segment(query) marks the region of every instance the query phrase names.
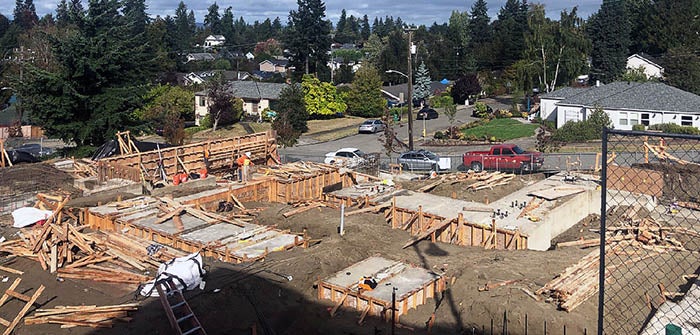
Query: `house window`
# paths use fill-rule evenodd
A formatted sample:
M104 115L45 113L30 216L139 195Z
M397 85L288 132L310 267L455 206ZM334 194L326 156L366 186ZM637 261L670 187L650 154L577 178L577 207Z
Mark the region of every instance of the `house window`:
M629 124L633 126L639 124L639 114L637 113L629 113Z
M684 126L693 126L692 117L693 116L682 116L681 119L681 125Z
M203 107L206 106L205 100L206 101L204 96L200 96L199 99L199 106Z
M622 127L623 126L629 125L628 113L626 112L620 112L619 115L619 123Z
M649 120L650 118L650 114L648 113L642 113L641 116L641 124L647 126L649 126L650 122Z

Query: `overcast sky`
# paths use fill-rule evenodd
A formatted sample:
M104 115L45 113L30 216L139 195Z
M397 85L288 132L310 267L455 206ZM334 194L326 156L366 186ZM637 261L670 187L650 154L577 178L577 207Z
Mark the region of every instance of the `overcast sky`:
M347 15L353 15L360 18L366 14L369 18L371 23L375 17L391 16L395 18L400 17L405 22L418 25L423 24L430 26L433 22L442 23L447 22L453 10L469 11L475 0L412 0L407 1L395 0L361 0L357 1L335 0L326 0L326 16L336 23L342 9L346 9ZM235 17L243 17L246 22L251 23L257 20L262 21L268 17L272 19L279 17L284 25L286 24L289 11L297 8L297 0L237 0L235 1L217 1L221 14L227 7L231 6ZM602 0L542 0L528 2L535 3L543 3L549 17L558 19L561 11L565 9L570 10L575 6L579 5L579 16L586 18L598 10ZM154 17L158 15L163 16L169 15L173 17L180 0L146 0L148 14ZM196 1L184 1L189 10L194 10L197 22L202 22L209 6L215 2L212 0ZM34 0L37 12L40 17L48 13L54 13L59 0ZM2 0L0 4L0 13L11 19L16 1ZM486 0L489 7L489 16L493 19L507 0ZM87 0L83 0L83 5L87 8Z

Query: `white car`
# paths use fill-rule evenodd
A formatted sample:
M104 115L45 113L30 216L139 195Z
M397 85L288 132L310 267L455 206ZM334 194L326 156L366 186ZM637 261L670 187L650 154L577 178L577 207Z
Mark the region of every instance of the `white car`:
M324 163L347 167L350 168L354 168L364 163L366 158L362 157L366 154L360 150L356 148L343 148L336 151L327 153L325 156Z
M386 130L386 126L383 121L379 120L366 120L359 126L358 133L375 133Z

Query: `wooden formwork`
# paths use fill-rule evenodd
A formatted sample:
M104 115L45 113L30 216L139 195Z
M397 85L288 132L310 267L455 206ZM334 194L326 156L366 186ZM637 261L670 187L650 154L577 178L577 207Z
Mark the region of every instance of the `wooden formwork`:
M104 182L108 180L117 178L139 182L143 181L142 178L142 171L137 168L121 165L115 162L98 161L95 165L99 182ZM145 175L144 174L144 179L147 179Z
M385 211L385 217L394 229L401 229L409 231L411 235L420 237L429 234L430 240L465 246L478 246L495 249L515 250L526 249L528 237L517 231L498 228L494 225L490 226L465 221L461 213L455 218L447 218L421 211L423 206L419 206L418 211L397 207L395 198L393 198L391 207Z
M168 177L180 172L196 171L206 166L210 169L230 168L236 159L246 152L250 152L252 160L257 164L274 164L278 162L277 155L276 135L274 131L270 131L263 133L258 133L230 138L210 140L181 146L165 148L146 152L140 152L119 156L103 158L102 161L109 165L132 168L142 171L144 179L149 180L158 178L159 161Z
M446 280L444 276L433 273L425 269L398 262L391 261L380 257L371 257L342 270L330 277L318 280L317 298L323 300L330 300L336 305L330 315L332 316L337 308L342 307L356 310L362 313L362 320L367 315L379 317L386 321L391 321L392 290L396 289L395 308L396 306L395 321L399 323L399 318L410 310L426 303L428 298L433 298L438 294L446 289ZM359 277L371 275L376 278L377 271L385 271L393 267L386 278L378 278L378 285L374 290L366 291L358 289L357 284ZM368 262L387 266L380 270L364 264ZM347 275L349 278L339 278Z
M176 226L173 222L158 222L159 210L152 205L144 206L137 205L132 208L124 209L112 208L108 205L82 209L80 219L82 224L89 225L92 229L114 231L138 237L188 252L201 252L203 256L213 257L228 262L237 263L256 260L265 258L269 252L289 249L300 245L305 246L308 240L305 234L290 234L289 232L244 222L219 221L214 219L204 220L200 217L183 214L180 220L181 228ZM143 203L148 204L150 200L146 199ZM245 237L244 241L236 239Z

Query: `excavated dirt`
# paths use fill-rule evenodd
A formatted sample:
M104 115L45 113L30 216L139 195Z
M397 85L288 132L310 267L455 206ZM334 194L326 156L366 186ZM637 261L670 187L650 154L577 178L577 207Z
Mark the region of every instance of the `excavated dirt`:
M329 315L332 303L317 298L316 282L372 255L378 255L428 268L449 277L447 292L401 317L401 327L395 330L397 334L427 334L427 321L435 314L431 334L480 334L483 327L488 334L493 323L494 333L502 333L505 312L508 334L525 334L525 319L531 334L541 333L545 321L550 334L557 334L565 325L567 334L583 334L585 328L590 334L595 328L597 304L594 297L570 313L557 310L555 305L533 299L523 291L534 292L590 251L576 248L565 248L545 252L531 251L498 251L423 241L405 249L401 248L411 237L407 232L391 229L381 214L361 214L346 217L345 236L338 235L339 211L327 208L314 209L285 219L281 214L293 208L289 205L273 203L250 203L247 207L264 207L258 218L259 223L296 232L306 231L312 240L310 247L272 253L262 262L236 265L223 263L213 259L204 260L208 270L205 289L188 293L189 302L208 334L251 334L254 326L259 334L390 334L390 324L368 317L363 325L357 325L360 312L341 309L332 319ZM25 259L15 259L9 266L25 271L20 289L32 291L42 284L47 286L37 305L48 308L60 305L100 305L124 303L134 301L135 286L101 284L90 281L65 279L59 282L56 276L42 270L36 262ZM63 330L57 325L20 325L14 332L18 335L67 334L173 334L158 299L148 298L130 322L118 323L111 329L72 328ZM532 176L517 176L510 185L471 193L464 191L464 185L439 186L433 193L450 196L454 190L460 199L480 201L487 195L493 200L541 177ZM23 305L14 299L0 309L0 316L11 319ZM481 292L478 287L507 280L519 280L516 283ZM10 239L13 231L5 219L2 235ZM16 275L10 275L9 282L0 284L0 288L8 286ZM409 187L415 189L426 183L417 182Z
M700 165L694 164L681 165L665 163L647 163L643 164L635 164L633 167L644 169L654 170L662 173L664 182L663 193L662 198L669 201L685 201L696 202L700 200L700 188L696 187L700 184Z

